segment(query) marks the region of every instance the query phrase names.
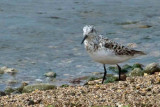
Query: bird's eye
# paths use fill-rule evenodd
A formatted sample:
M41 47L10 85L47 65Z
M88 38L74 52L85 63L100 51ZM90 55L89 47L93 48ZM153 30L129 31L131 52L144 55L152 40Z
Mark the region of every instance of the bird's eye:
M93 33L94 29L93 30L92 28L91 33Z

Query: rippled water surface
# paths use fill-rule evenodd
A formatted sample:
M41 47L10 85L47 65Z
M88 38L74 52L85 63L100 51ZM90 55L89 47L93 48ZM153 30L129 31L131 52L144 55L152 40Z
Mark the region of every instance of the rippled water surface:
M133 0L135 1L127 0L67 0L69 1L63 0L0 0L0 66L6 66L10 67L15 68L20 71L16 75L12 76L8 74L0 75L0 90L2 90L9 85L8 81L12 80L16 80L17 84L12 85L15 87L19 85L23 81L27 81L30 83L34 83L39 81L48 82L55 84L60 84L67 83L70 79L83 76L88 75L92 72L103 72L103 68L102 65L94 62L89 58L84 48L80 43L82 39L82 30L83 26L87 24L91 24L95 25L100 34L102 34L107 37L123 44L126 45L129 43L135 43L134 45L136 49L145 51L147 54L147 56L141 57L136 58L122 64L122 65L127 63L132 64L137 62L145 64L148 64L152 62L156 62L160 63L160 4L160 0ZM57 73L56 81L51 82L48 78L44 77L43 74L49 71L53 71ZM151 27L145 28L146 25Z

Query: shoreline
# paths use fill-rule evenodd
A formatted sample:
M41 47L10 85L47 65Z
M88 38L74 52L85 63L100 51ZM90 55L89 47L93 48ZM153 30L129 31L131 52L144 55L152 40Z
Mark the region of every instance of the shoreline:
M38 90L38 89L30 93L26 93L14 95L9 95L1 97L0 98L1 103L0 101L2 107L5 106L11 106L15 107L20 106L32 106L53 107L57 106L60 107L65 105L66 106L100 106L104 105L109 106L119 106L121 105L129 107L136 106L160 106L160 72L155 72L154 74L150 75L141 76L133 77L128 77L127 76L126 81L118 81L113 83L101 84L95 83L97 84L91 85L77 86L57 87L55 89L43 91ZM98 80L101 81L101 79Z

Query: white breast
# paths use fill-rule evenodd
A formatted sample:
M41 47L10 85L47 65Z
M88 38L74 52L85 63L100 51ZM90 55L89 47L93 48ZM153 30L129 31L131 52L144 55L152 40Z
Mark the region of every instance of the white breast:
M117 64L123 62L132 58L132 56L125 56L127 55L123 56L122 55L120 56L115 55L113 51L111 50L104 50L103 49L93 52L92 53L88 52L90 56L94 61L104 64Z

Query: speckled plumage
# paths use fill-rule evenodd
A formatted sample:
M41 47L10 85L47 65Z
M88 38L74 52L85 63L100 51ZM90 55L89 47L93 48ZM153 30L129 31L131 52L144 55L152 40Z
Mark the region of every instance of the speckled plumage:
M131 49L128 48L108 39L109 38L105 38L101 35L98 35L94 27L95 26L87 25L83 28L83 35L84 37L81 43L84 43L86 49L91 58L95 61L103 64L104 70L104 75L102 81L102 85L106 77L107 71L105 65L106 64L116 64L118 68L119 72L119 80L121 80L121 67L117 64L123 62L140 55L145 55L145 53L144 52Z
M115 64L123 62L137 56L141 55L145 55L145 53L141 51L134 50L117 43L113 41L108 39L109 38L105 38L101 35L98 35L94 27L89 25L90 26L85 26L83 30L84 33L82 34L87 35L87 37L84 41L84 44L86 49L88 53L92 58L94 61L99 62L105 64Z

